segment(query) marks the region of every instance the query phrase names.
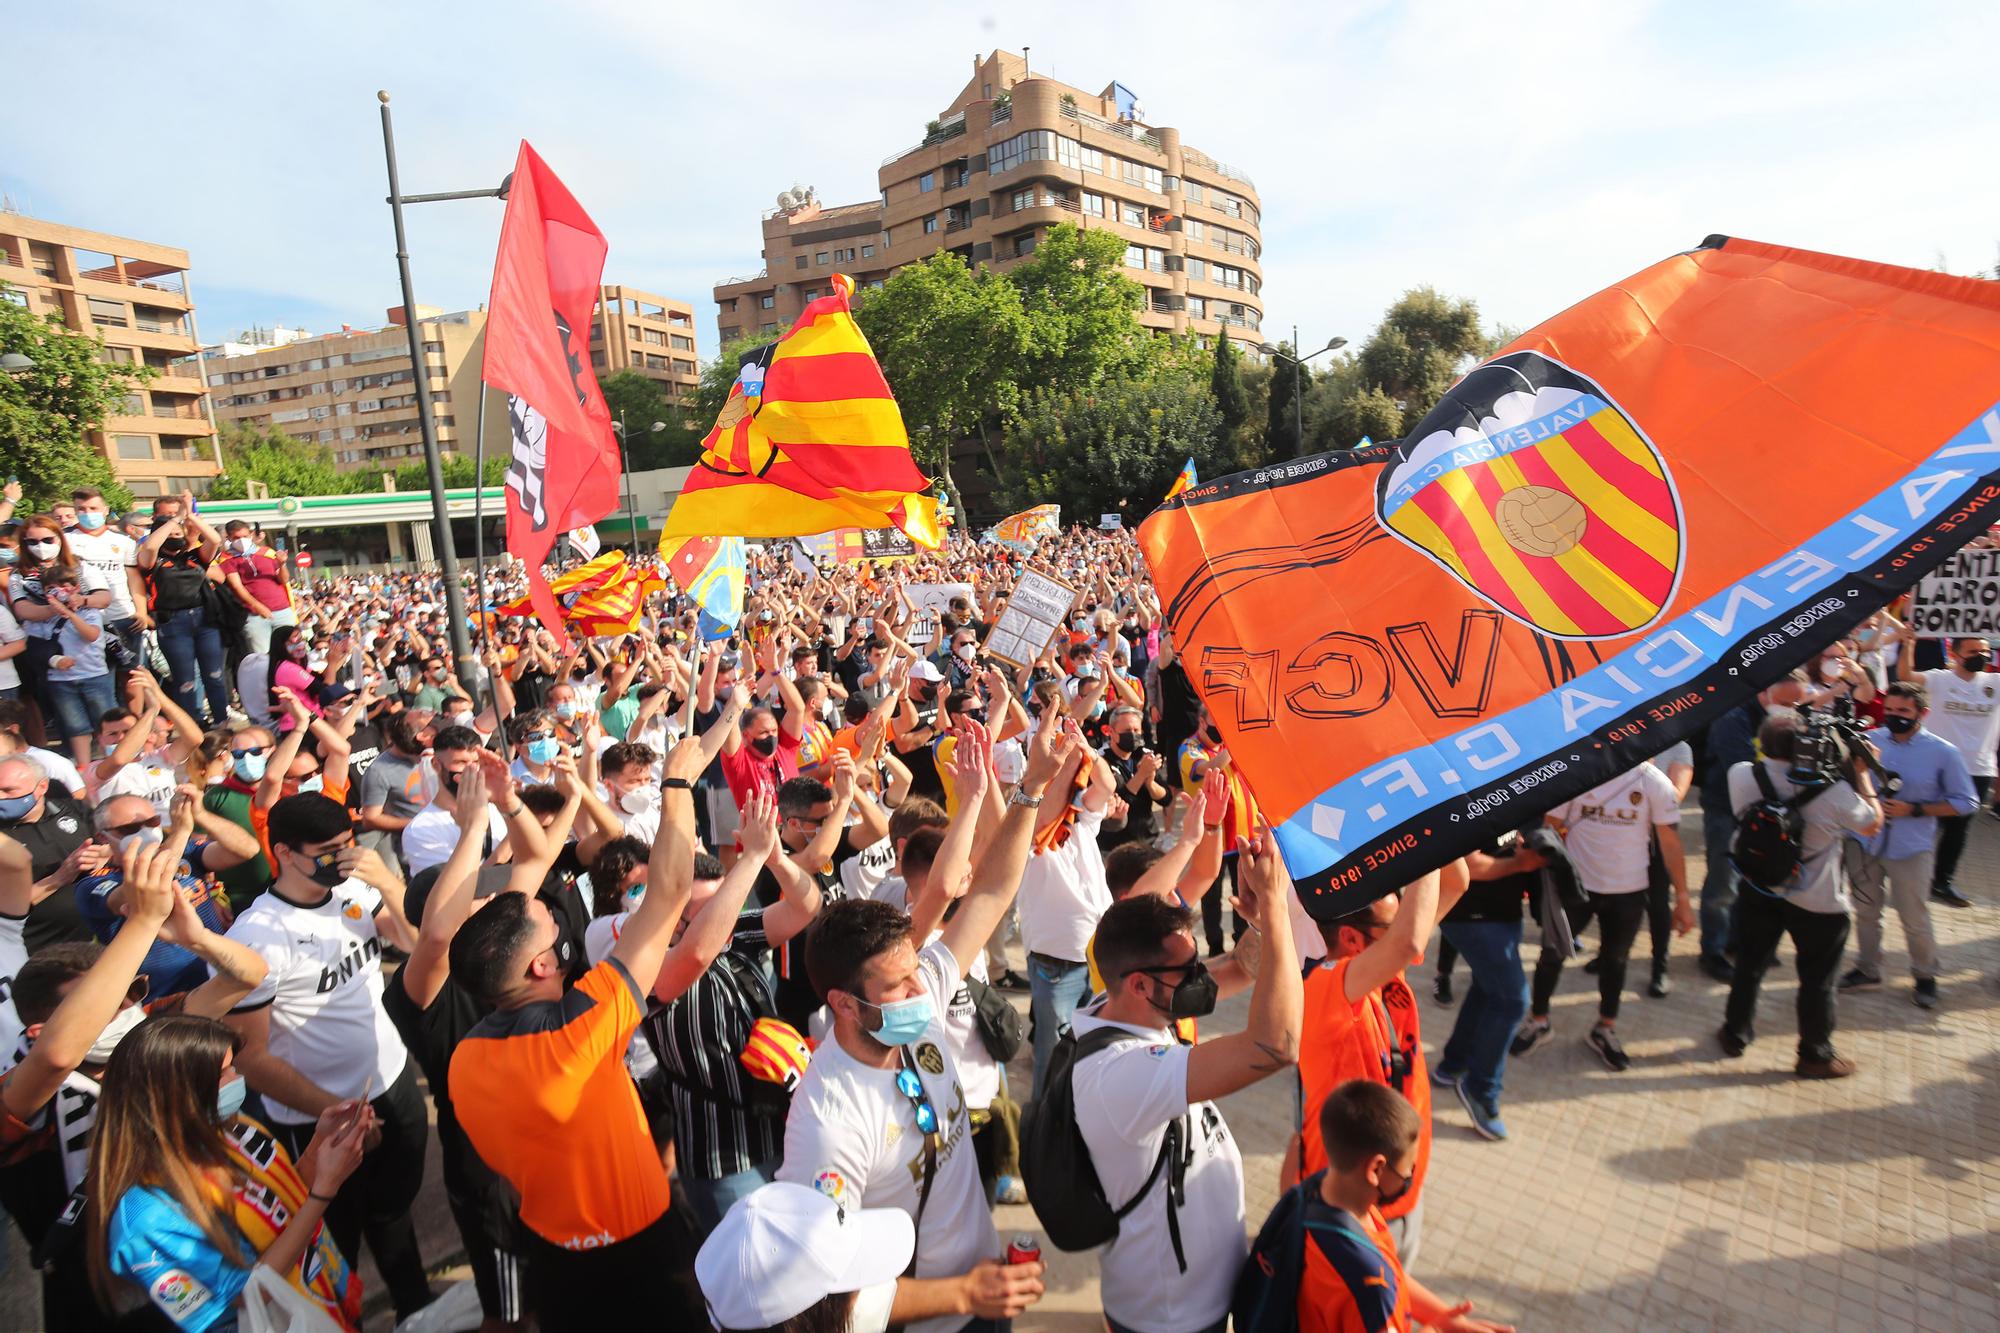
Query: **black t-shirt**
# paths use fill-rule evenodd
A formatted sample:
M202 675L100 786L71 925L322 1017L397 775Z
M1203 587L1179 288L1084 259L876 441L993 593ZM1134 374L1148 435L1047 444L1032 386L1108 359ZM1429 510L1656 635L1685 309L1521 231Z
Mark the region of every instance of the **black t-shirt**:
M777 1016L802 1032L808 1032L810 1016L824 1000L809 980L805 961L805 945L809 931L802 931L781 947L773 950L778 979L775 994ZM767 867L758 872L753 891L759 906L767 908L781 901L782 895L777 879ZM816 874L822 896L822 907L847 896L836 867Z
M1151 784L1141 785L1136 792L1129 786L1144 749L1137 750L1127 757L1114 747L1107 747L1101 752L1113 772L1116 786L1114 794L1128 803L1129 811L1123 826L1116 829L1106 827L1099 835L1100 847L1107 850L1128 843L1153 838L1158 834L1157 813L1159 803L1151 794ZM1153 782L1171 795L1168 767L1164 759L1154 775Z
M1461 923L1482 922L1517 923L1521 921L1527 896L1540 888L1540 871L1528 871L1492 880L1473 880L1466 892L1444 919L1448 922ZM1518 841L1510 835L1477 850L1496 857L1511 857L1519 847Z
M58 793L52 785L45 799L42 816L33 822L0 823L0 830L21 844L30 856L32 878L40 880L54 873L71 853L93 836L91 812L74 798ZM24 946L30 956L53 944L63 942L89 942L95 938L81 914L72 887L61 888L30 908L24 928Z
M727 782L723 772L719 749L716 756L697 779L697 785L711 789L727 789ZM720 719L725 705L720 702L708 709L695 709L693 735L699 736L705 733Z
M358 810L361 782L368 768L382 753L384 742L380 727L372 721L365 721L357 725L350 738L349 777L349 807Z
M942 804L944 800L943 784L937 768L935 749L937 737L933 735L923 744L907 751L896 749L897 757L910 769L912 776L910 790L912 794L925 797ZM914 703L917 720L914 730L937 727L939 711L938 699L935 695L929 703Z
M513 684L517 713L545 707L546 694L553 682L553 675L533 667L524 670Z

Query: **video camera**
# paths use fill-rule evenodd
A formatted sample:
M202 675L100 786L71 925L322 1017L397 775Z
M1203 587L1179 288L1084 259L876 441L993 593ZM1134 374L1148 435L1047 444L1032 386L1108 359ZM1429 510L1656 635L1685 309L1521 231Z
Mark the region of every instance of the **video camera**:
M1901 776L1883 766L1866 737L1866 726L1857 718L1851 697L1835 699L1829 708L1820 711L1803 704L1798 707L1802 726L1794 742L1794 753L1787 777L1797 788L1825 788L1849 776L1857 759L1872 773L1878 796L1892 797L1900 786Z

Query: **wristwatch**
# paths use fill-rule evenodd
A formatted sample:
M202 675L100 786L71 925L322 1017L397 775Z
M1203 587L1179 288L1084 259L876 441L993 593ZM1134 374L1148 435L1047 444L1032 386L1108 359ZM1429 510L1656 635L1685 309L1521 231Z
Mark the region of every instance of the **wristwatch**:
M1029 796L1024 790L1018 789L1009 797L1009 805L1031 808L1039 808L1043 802L1044 797L1040 795Z

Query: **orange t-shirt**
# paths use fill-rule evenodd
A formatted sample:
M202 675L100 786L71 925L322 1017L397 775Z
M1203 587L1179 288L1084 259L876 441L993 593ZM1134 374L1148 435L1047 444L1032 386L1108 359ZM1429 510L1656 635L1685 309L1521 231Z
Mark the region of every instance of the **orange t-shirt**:
M1326 1169L1327 1163L1318 1128L1318 1109L1328 1094L1347 1080L1366 1079L1395 1088L1413 1104L1422 1123L1412 1188L1383 1212L1390 1217L1402 1217L1413 1209L1421 1195L1432 1142L1430 1086L1421 1039L1416 1001L1401 973L1358 1004L1349 1004L1343 991L1350 957L1313 964L1305 976L1304 1038L1298 1068L1303 1094L1301 1177ZM1396 1077L1390 1056L1398 1050L1406 1062L1400 1082Z
M1395 1245L1379 1209L1371 1208L1362 1223L1316 1199L1307 1208L1307 1234L1297 1307L1299 1333L1407 1333L1412 1328L1406 1279Z
M450 1095L457 1118L483 1160L512 1184L521 1196L521 1221L549 1243L575 1250L599 1248L634 1236L656 1222L670 1205L669 1184L623 1056L644 1012L644 996L619 959L609 958L590 969L562 999L490 1014L469 1033L453 1055L449 1072Z

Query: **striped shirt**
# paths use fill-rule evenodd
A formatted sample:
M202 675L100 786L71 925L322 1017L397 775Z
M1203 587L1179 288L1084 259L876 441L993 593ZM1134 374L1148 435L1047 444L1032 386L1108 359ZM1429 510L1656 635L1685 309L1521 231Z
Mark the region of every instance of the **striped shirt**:
M737 932L727 950L672 1004L652 1003L642 1029L658 1060L675 1111L675 1140L679 1169L693 1179L714 1180L778 1160L782 1153L786 1099L775 1087L752 1078L737 1060L758 1017L775 1014L775 998L765 972L766 943L761 930L761 908L739 916Z

